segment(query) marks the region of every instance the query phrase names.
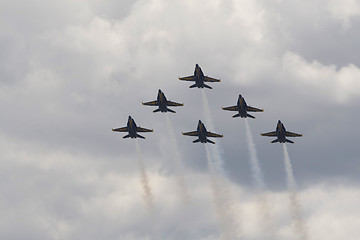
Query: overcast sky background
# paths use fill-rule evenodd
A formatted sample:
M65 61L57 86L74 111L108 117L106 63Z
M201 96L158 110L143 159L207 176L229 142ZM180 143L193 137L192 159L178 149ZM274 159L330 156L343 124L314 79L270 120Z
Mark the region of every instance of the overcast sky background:
M0 239L95 239L219 239L221 235L213 207L205 152L203 144L192 144L192 138L182 136L181 131L194 131L199 118L205 122L200 89L188 89L190 83L179 81L177 77L192 75L197 62L206 75L221 79L222 83L211 83L212 90L206 89L216 129L207 129L224 135L224 139L215 139L223 152L229 187L233 200L239 239L269 239L262 231L256 211L256 202L250 170L244 119L232 119L232 112L222 111L220 107L235 105L239 94L243 95L249 105L265 109L263 113L254 113L256 119L249 120L268 190L275 235L274 239L296 239L292 230L288 207L282 145L269 143L273 138L260 137L260 132L273 131L279 118L289 131L303 133L303 137L294 139L295 145L288 145L303 209L303 214L311 239L337 240L342 239L357 240L360 234L360 181L359 126L360 112L360 56L358 49L360 38L360 2L353 0L310 0L281 1L242 0L172 1L160 0L118 1L76 0L50 1L28 0L1 0L0 5L0 120ZM186 171L185 177L192 200L185 207L177 195L171 148L163 114L151 112L155 108L142 106L141 101L155 101L158 89L162 89L169 100L184 103L171 118ZM125 125L130 114L141 127L154 129L140 144L153 191L156 211L149 214L143 200L134 141L110 130Z

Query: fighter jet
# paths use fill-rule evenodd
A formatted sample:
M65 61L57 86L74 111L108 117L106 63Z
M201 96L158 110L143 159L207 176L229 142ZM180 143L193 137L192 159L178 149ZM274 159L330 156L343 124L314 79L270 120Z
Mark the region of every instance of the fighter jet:
M183 106L183 104L181 103L172 102L167 100L163 92L159 89L158 92L157 100L149 102L142 103L143 105L154 106L158 106L159 108L153 111L154 113L157 112L162 111L160 112L165 112L170 111L168 112L176 113L176 112L168 108L168 106Z
M114 129L112 129L112 131L121 132L128 132L128 135L126 135L122 138L130 138L128 137L135 138L140 138L144 139L146 138L136 133L139 132L153 132L153 130L142 128L137 126L134 120L130 115L128 118L127 126L125 127Z
M204 87L207 88L211 89L213 88L209 86L204 83L205 82L218 82L222 81L219 79L215 79L210 77L204 76L204 75L201 69L198 64L196 64L194 74L193 76L183 77L179 77L179 80L188 81L195 81L195 84L190 86L189 88L195 88L193 87L204 88Z
M208 137L223 137L223 135L221 135L213 133L207 131L203 123L202 123L200 119L198 123L197 130L192 132L181 133L184 135L193 136L197 136L198 138L198 139L193 141L193 143L202 142L200 143L205 143L209 142L213 144L215 144L216 143L208 139Z
M299 134L286 131L286 130L282 122L279 120L277 124L276 131L267 133L261 133L261 136L278 137L270 143L274 143L278 142L283 143L287 142L290 143L295 143L285 137L301 137L302 135L303 134Z
M246 118L246 117L255 118L255 117L247 113L248 112L263 112L263 109L253 108L255 107L248 106L244 98L240 94L238 98L238 100L237 105L228 107L224 107L222 108L223 110L234 111L238 111L238 114L234 115L233 118L237 117Z

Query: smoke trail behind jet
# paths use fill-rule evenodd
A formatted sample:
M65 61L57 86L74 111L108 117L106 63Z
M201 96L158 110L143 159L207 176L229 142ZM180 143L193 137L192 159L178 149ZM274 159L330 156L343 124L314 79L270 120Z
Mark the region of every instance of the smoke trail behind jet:
M223 239L235 239L236 234L235 219L232 209L232 203L229 191L227 185L227 179L223 178L226 176L225 172L223 168L224 161L222 156L220 152L220 144L218 143L209 147L205 144L211 180L211 184L214 197L215 206L218 218L221 225L221 229L223 230ZM204 89L202 89L203 106L205 117L207 121L210 131L215 131L215 129L209 106L209 103ZM210 148L213 158L212 160L209 150Z
M246 119L245 117L245 123L247 139L250 156L250 164L252 172L252 175L256 184L256 188L261 191L263 190L265 185L264 183L264 179L262 171L260 166L259 161L257 154L255 143L254 143L247 117Z
M236 228L234 222L235 220L232 213L231 207L231 202L228 197L229 193L223 181L226 180L220 177L222 176L217 175L214 169L210 152L207 144L205 144L206 153L207 159L210 175L211 187L214 197L214 201L216 213L219 221L222 232L222 239L229 240L236 239Z
M154 206L152 192L148 177L146 173L143 161L142 154L140 148L140 146L137 139L135 139L136 148L138 157L138 161L140 169L140 171L141 183L143 188L145 201L147 206L149 210L154 210Z
M175 164L177 177L177 181L180 192L180 196L183 202L185 203L189 202L189 195L184 175L184 169L183 165L179 151L176 139L174 132L174 129L171 123L170 118L168 114L164 114L166 115L166 122L168 130L171 140L175 157Z
M221 155L220 150L220 143L217 143L217 144L210 147L211 152L213 153L214 159L214 163L215 171L218 172L223 175L226 176L226 174L223 167L224 163L224 161ZM211 112L209 107L209 103L206 94L206 93L203 88L202 90L203 106L205 118L208 126L209 126L210 131L214 131L215 133L215 128L212 117Z
M295 234L296 234L299 240L304 240L308 239L306 227L301 215L301 206L300 201L298 195L296 191L296 184L290 159L289 156L286 144L283 144L285 169L287 176L287 181L289 193L290 209L291 215L293 222Z
M274 235L272 225L270 219L270 212L269 205L266 194L264 189L265 189L264 179L262 171L257 154L255 143L254 143L250 127L247 118L245 118L245 126L249 152L250 158L250 165L253 179L255 183L255 187L257 191L259 204L259 212L263 221L264 232L270 235Z

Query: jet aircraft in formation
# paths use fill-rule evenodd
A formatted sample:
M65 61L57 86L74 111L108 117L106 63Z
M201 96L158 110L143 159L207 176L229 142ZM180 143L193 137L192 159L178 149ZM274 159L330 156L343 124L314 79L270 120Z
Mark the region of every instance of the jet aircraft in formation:
M143 105L152 106L158 106L158 108L152 112L160 112L158 111L164 112L168 112L177 113L171 109L168 108L168 106L183 106L183 104L170 101L167 100L164 93L159 89L158 92L157 100L148 102L142 103Z
M301 134L293 133L286 130L282 122L279 120L276 127L276 131L271 132L267 133L261 133L261 136L278 137L270 143L277 143L275 142L283 143L287 142L291 143L295 143L285 137L300 137L303 135Z
M237 105L228 107L223 107L222 110L235 111L239 112L232 117L236 117L247 118L245 117L256 118L248 113L249 112L263 112L263 109L248 106L244 98L239 94ZM199 88L206 88L213 89L204 82L220 82L220 80L205 76L198 64L196 64L194 74L193 76L184 77L180 77L179 80L188 81L195 81L195 84L190 86L190 88L198 87ZM164 93L159 88L158 93L157 100L143 103L143 105L151 106L155 106L159 107L152 112L169 112L176 113L171 109L167 107L183 106L183 104L170 101L167 100ZM265 133L261 133L261 136L278 137L270 143L282 142L295 143L285 137L300 137L303 135L286 131L286 130L282 122L279 120L276 127L276 131ZM213 133L207 131L205 125L199 120L196 131L182 133L183 135L192 136L196 136L199 138L193 141L193 143L199 142L204 143L211 142L209 143L216 144L207 137L223 137L223 135ZM112 131L121 132L127 132L129 133L122 138L141 138L146 139L137 132L153 132L153 130L142 128L137 126L133 118L129 115L127 126L122 128L112 129Z
M213 88L209 86L204 83L205 82L219 82L222 80L218 79L212 78L204 75L199 65L197 63L195 67L194 75L186 77L179 77L179 80L188 81L195 81L195 84L190 86L189 88L195 88L193 87L204 88L204 87L207 88L211 89Z
M218 134L210 132L207 131L205 126L200 119L198 123L197 130L195 131L182 133L183 135L192 136L196 136L199 138L195 140L194 139L193 143L202 142L200 143L205 143L209 142L213 144L215 144L216 143L208 139L208 137L214 137L216 138L223 137L223 135Z
M236 111L239 113L235 115L234 114L233 118L237 117L246 118L246 117L255 118L255 117L247 113L248 112L263 112L263 109L253 108L255 107L248 106L244 98L240 94L238 98L237 105L228 107L224 107L221 109L231 111Z
M128 137L135 138L141 138L145 139L146 138L142 136L137 133L138 132L152 132L154 131L149 129L138 127L137 126L134 120L130 115L128 118L127 126L125 127L114 129L112 129L112 131L121 132L128 132L128 135L126 135L122 138L130 138Z

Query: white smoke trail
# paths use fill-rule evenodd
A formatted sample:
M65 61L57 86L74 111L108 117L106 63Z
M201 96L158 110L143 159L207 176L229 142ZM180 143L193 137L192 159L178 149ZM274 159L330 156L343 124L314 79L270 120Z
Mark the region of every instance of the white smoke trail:
M252 173L252 175L256 184L256 188L261 191L263 190L265 185L264 183L264 179L262 171L260 166L259 161L257 154L255 143L254 143L247 117L246 119L245 117L246 136L247 134L248 145L250 156L250 162Z
M290 159L289 156L286 144L284 142L283 146L284 154L284 158L285 168L287 176L287 181L289 193L290 208L292 220L293 220L294 230L299 240L304 240L308 239L306 227L301 214L301 206L300 201L298 195L296 191L296 184Z
M269 204L265 190L264 178L257 154L255 143L254 143L250 127L247 118L245 118L245 126L250 158L250 164L251 168L252 176L255 182L255 186L257 191L259 204L259 210L263 223L264 232L268 235L274 236L274 232L270 218L270 209Z
M231 207L232 203L229 199L229 194L225 184L224 183L224 179L220 176L216 174L213 164L210 152L207 144L205 144L207 158L210 175L211 187L214 197L215 208L219 223L220 223L222 232L222 239L227 240L231 240L236 239L236 228L234 225L235 219L234 219Z
M214 157L214 166L216 171L225 176L226 176L226 174L223 167L224 163L223 157L221 156L220 149L220 143L217 144L212 146L210 149ZM206 93L204 89L202 89L203 106L205 118L207 122L207 124L210 130L215 132L215 128L212 117L211 112L209 107L209 103L207 98Z
M213 145L209 148L206 143L205 145L211 179L211 184L214 197L215 206L217 214L221 227L223 231L223 239L235 239L237 229L240 233L240 225L236 230L235 222L235 218L233 214L232 206L233 206L227 184L227 179L223 178L226 174L223 167L224 163L223 157L220 152L220 143ZM208 100L204 89L202 89L203 106L205 118L211 131L215 131L215 127L213 121L210 109ZM210 149L214 158L212 160L209 150Z
M140 171L141 183L143 188L145 201L149 210L154 210L154 206L152 192L148 177L146 173L143 161L142 154L140 148L140 146L137 139L135 139L136 148L138 157L138 161L140 169Z
M168 130L171 140L175 157L175 164L177 177L177 181L180 192L180 196L182 200L185 204L189 202L189 194L185 180L184 173L184 169L183 165L179 151L174 131L174 129L171 123L170 118L167 113L166 116L166 122Z

